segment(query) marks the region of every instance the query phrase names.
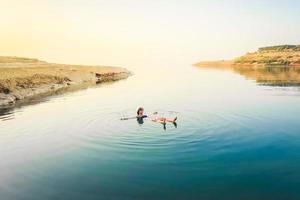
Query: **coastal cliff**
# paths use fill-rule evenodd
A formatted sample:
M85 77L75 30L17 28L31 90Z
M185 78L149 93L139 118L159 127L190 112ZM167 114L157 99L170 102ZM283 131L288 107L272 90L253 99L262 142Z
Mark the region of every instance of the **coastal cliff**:
M124 68L117 67L97 66L72 65L49 63L36 59L16 57L8 57L0 56L0 106L7 106L12 105L21 100L32 98L40 96L50 95L58 91L63 89L94 85L105 82L114 81L127 78L130 74L130 72Z

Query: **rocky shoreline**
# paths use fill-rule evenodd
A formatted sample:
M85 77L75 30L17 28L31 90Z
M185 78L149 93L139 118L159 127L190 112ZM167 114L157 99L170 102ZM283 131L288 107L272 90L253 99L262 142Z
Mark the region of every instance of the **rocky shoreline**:
M51 95L61 90L75 89L79 89L83 87L87 87L98 84L125 79L132 74L124 68L116 67L96 66L74 65L57 64L49 63L35 59L12 57L0 57L0 107L14 106L18 102L28 99L42 97Z

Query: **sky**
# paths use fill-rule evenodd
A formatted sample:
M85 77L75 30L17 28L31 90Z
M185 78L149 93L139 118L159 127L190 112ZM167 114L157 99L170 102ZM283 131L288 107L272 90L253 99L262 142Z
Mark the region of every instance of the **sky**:
M33 57L51 62L75 64L97 64L119 66L131 65L137 67L143 63L161 60L165 61L193 63L202 60L227 59L233 58L263 46L286 44L300 44L300 1L287 0L283 1L275 0L180 0L49 0L0 0L0 55L13 56Z

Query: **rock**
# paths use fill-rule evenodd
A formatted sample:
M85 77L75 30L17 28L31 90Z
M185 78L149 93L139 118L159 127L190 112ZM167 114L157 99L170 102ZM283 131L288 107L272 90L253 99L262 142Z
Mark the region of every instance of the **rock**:
M103 74L95 73L95 76L98 78L100 78L102 75Z
M18 91L14 92L13 94L16 99L16 100L20 100L24 98L24 95L20 94L22 93Z
M4 106L14 104L16 100L17 99L13 96L9 94L5 94L1 93L3 94L0 93L0 106Z

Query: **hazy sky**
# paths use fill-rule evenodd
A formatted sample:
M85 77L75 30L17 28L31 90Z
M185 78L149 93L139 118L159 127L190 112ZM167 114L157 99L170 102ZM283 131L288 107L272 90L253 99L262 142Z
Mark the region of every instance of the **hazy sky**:
M0 55L9 55L35 57L54 62L117 65L127 65L154 60L176 60L194 63L199 60L222 59L234 57L256 49L261 46L281 44L300 44L300 1L283 0L206 0L100 0L0 0Z

